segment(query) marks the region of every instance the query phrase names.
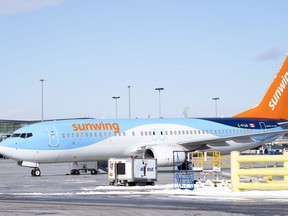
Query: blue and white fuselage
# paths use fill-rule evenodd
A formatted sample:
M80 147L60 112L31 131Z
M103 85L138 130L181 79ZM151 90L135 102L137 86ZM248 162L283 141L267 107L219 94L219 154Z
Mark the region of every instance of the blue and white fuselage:
M172 152L176 150L185 150L202 151L206 150L217 151L224 153L228 153L234 150L240 151L257 147L276 138L280 135L284 133L283 128L278 126L279 121L274 120L256 119L218 118L200 118L196 119L136 119L116 120L78 119L41 122L24 127L18 130L8 139L3 142L0 147L0 152L6 156L17 161L25 161L39 163L54 163L78 161L89 161L104 160L114 157L124 157L137 156L152 157L157 158L159 166L173 165Z

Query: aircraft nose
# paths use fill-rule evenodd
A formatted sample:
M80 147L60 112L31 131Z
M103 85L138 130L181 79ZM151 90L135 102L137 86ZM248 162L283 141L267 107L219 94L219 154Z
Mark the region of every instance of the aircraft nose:
M7 140L9 139L5 140L1 142L0 143L0 154L7 157L12 157L13 155L12 156L13 150L12 152L13 147L12 146L16 144L15 141L11 142L11 140Z
M2 146L0 146L0 155L3 156L8 157L9 158L13 156L12 153L11 148L6 147Z
M4 147L11 146L12 143L16 143L14 142L12 142L11 139L6 139L1 142L0 143L0 147Z

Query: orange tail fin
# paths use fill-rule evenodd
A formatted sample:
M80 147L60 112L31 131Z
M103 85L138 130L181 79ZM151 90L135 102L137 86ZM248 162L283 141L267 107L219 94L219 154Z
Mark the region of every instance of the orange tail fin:
M248 118L260 118L283 119L288 119L288 56L287 56L282 66L271 84L261 102L255 107L238 114L233 117Z

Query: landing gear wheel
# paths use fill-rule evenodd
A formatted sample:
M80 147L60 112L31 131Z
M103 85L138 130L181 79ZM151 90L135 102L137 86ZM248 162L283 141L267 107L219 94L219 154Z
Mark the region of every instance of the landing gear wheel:
M31 171L31 175L37 177L41 176L41 172L39 168L35 168Z

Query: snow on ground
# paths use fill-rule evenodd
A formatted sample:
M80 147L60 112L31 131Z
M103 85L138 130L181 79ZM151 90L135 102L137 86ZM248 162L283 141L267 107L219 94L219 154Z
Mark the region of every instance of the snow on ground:
M130 195L135 196L152 195L160 197L175 197L183 199L200 199L220 201L227 200L257 201L261 200L279 202L288 202L288 190L272 191L250 191L232 192L230 185L226 185L222 184L217 186L204 184L195 184L194 190L183 189L175 188L175 184L170 184L166 185L144 186L123 187L125 186L101 186L86 188L88 187L83 187L80 191L63 193L15 193L11 195L18 196L76 196L88 196L103 195L110 196L108 195L130 196Z

